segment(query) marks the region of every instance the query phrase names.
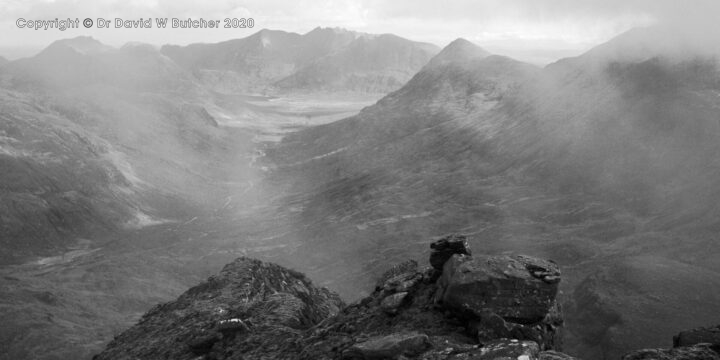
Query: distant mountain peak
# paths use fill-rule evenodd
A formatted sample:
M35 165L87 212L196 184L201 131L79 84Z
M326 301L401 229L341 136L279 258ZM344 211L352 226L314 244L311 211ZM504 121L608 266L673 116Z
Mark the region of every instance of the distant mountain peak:
M449 44L429 62L428 66L435 66L452 62L460 62L478 58L483 58L492 54L479 46L463 38L458 38Z
M720 31L698 27L683 27L672 24L657 24L653 26L632 28L593 48L578 57L559 60L557 63L575 63L579 62L586 65L604 66L605 63L621 61L640 62L656 57L661 57L680 61L699 56L706 56L715 57L720 56Z
M109 51L115 49L112 47L104 44L90 36L79 36L74 38L58 40L49 45L42 53L56 49L63 48L69 48L80 54L94 54Z
M319 26L308 32L303 35L306 38L317 38L340 37L354 39L371 36L371 35L366 33L353 31L340 27L321 27Z
M337 34L354 33L356 32L352 31L351 31L341 27L324 27L318 26L306 34L308 34L316 32L332 32Z

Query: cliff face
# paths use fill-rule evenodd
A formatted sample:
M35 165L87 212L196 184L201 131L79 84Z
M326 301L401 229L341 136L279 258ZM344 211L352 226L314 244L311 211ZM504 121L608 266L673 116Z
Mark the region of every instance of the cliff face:
M189 290L175 301L157 306L146 314L138 324L114 339L95 360L115 359L376 359L416 357L422 359L488 359L509 357L519 359L570 358L553 350L560 350L562 319L555 299L560 278L559 268L553 262L522 256L471 256L464 236L450 236L433 244L432 267L422 269L412 260L394 266L379 279L372 295L346 307L337 295L313 285L301 274L275 265L243 257L228 265L216 276Z

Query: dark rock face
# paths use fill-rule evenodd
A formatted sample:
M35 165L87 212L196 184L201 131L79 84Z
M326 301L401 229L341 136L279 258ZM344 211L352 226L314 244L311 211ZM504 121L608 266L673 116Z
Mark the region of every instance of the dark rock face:
M699 328L680 332L679 334L673 337L673 347L683 347L690 346L702 343L707 343L720 346L720 325L712 327L704 328Z
M674 349L645 349L632 352L623 356L621 360L716 360L720 359L720 355L717 351L718 349L713 350L712 346L708 344L693 345L695 346L672 348Z
M429 259L431 266L437 270L442 271L444 263L455 254L472 255L470 248L464 235L452 234L433 242L430 246L432 251Z
M623 356L621 360L643 360L647 359L660 360L711 360L720 359L720 326L713 326L715 327L699 328L683 331L673 337L673 349L645 349L634 351Z
M535 323L544 319L555 304L560 273L557 265L551 262L523 256L471 256L454 255L444 266L443 273L438 282L440 290L438 299L447 307L462 313L468 312L480 316L489 311L498 315L505 319L512 319L516 322L526 324Z
M481 314L480 318L471 322L469 326L470 331L477 334L478 340L482 343L494 339L503 338L529 340L533 341L539 345L541 350L554 349L562 349L562 335L561 328L563 321L558 305L556 304L542 321L532 324L522 324L503 319L502 317L494 313L488 311Z
M275 265L242 258L229 265L217 276L183 294L177 301L158 306L143 317L139 324L117 337L96 359L200 359L314 359L402 359L413 358L430 360L491 359L509 359L532 360L540 358L542 350L559 350L561 317L555 302L559 270L553 263L521 256L476 257L454 254L446 264L439 280L436 268L419 269L416 261L408 261L394 266L380 278L373 294L338 311L342 304L338 298L324 289L315 288L302 275ZM545 359L560 359L556 353L546 353ZM465 244L465 238L459 241L451 239L446 243ZM464 301L472 306L457 306Z

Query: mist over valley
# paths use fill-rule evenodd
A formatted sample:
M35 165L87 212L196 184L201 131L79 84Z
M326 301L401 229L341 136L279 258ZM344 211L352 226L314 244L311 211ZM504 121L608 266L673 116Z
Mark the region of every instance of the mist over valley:
M204 303L200 294L246 270L274 288L303 300L302 330L327 325L334 306L378 296L378 279L392 266L411 259L426 268L430 242L452 233L464 234L473 256L509 257L515 253L553 261L563 272L556 299L565 321L562 351L582 359L616 359L638 348L671 348L673 336L682 330L718 324L720 311L720 264L716 244L720 220L720 80L718 32L701 24L662 23L626 31L581 54L541 66L493 53L462 37L442 47L397 36L319 27L303 34L264 29L246 37L220 42L156 46L133 41L117 48L87 36L56 40L32 57L9 60L0 57L0 273L1 359L91 359L115 339L103 356L113 359L130 338L166 309ZM289 305L265 287L248 292L265 302ZM233 302L225 281L215 295ZM437 280L418 269L413 281ZM292 345L321 344L303 338ZM239 256L271 262L267 267ZM220 354L210 344L205 354ZM434 291L429 284L416 294Z

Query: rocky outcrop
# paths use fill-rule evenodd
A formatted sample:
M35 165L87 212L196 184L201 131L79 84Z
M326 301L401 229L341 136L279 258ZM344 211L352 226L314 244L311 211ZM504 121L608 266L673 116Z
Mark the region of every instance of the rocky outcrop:
M432 243L430 246L432 250L429 260L432 267L441 272L446 261L456 254L472 255L466 237L463 235L455 234L451 234L440 239Z
M551 262L523 256L469 256L455 255L445 263L443 273L438 282L439 288L438 297L445 306L459 312L468 312L480 317L486 312L496 313L504 318L513 319L519 323L534 323L543 319L554 305L558 290L559 274L559 267Z
M699 328L683 331L673 337L673 349L645 349L634 351L623 356L621 360L716 360L720 360L720 324L719 326Z
M523 256L472 256L465 237L450 236L432 244L432 261L437 262L441 255L447 258L440 268L430 267L421 269L414 260L395 265L380 277L371 295L338 311L341 301L327 290L316 288L300 274L274 265L248 259L240 259L229 265L217 276L183 294L177 301L159 306L144 316L140 323L117 338L95 359L149 359L162 358L185 359L399 359L413 358L430 360L471 359L573 359L567 355L549 350L560 350L560 329L562 318L555 301L560 274L557 265L551 262Z
M708 344L701 344L692 346L669 349L645 349L632 352L623 356L621 360L720 360L720 354Z
M272 352L307 329L336 314L344 305L340 298L326 289L316 287L302 274L277 265L246 258L240 258L225 266L219 274L190 289L173 302L158 305L143 316L139 323L114 339L101 354L93 359L156 359L160 358L195 359L200 355L207 359L232 359L241 354L246 358L263 358L263 354Z
M709 343L720 347L720 325L716 325L718 326L701 328L683 331L673 337L673 347L681 347L690 346L702 343Z
M416 356L424 351L431 346L427 335L415 332L409 333L398 333L379 337L375 337L366 341L359 342L343 352L342 358L349 360L357 359L361 360L397 358L401 356Z
M510 338L536 341L543 350L561 348L561 337L559 333L562 320L556 298L560 276L559 268L554 262L523 256L476 256L454 255L444 264L442 276L438 279L438 290L435 298L446 308L461 316L471 318L469 326L481 342L497 338Z

